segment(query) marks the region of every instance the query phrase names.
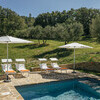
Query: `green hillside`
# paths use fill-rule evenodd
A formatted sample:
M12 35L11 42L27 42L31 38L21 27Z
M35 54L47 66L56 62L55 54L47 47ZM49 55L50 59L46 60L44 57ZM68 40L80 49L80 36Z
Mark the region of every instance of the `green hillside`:
M64 45L64 42L55 41L53 40L49 40L47 41L47 45L40 45L36 44L39 42L36 40L31 40L35 42L32 44L9 44L9 58L13 59L13 61L15 61L16 58L25 58L26 60L26 66L27 68L34 67L38 67L39 61L38 63L38 58L44 58L57 57L59 60L59 64L64 64L73 63L73 57L74 53L73 49L64 49L58 48L59 46ZM76 63L81 62L86 62L90 61L90 57L94 58L91 60L99 62L100 60L100 44L96 42L92 41L78 41L76 42L84 44L90 46L94 47L92 48L94 49L76 49ZM5 58L6 58L6 44L0 44L0 59ZM14 69L14 64L15 62L13 62L13 67ZM1 72L1 68L0 66L0 70Z

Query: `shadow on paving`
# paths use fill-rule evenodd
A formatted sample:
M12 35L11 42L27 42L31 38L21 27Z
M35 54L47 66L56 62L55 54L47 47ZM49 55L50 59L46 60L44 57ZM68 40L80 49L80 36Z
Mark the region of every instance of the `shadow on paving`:
M20 78L18 79L23 78L27 78L21 74L16 74L12 76L16 79L17 79ZM0 80L6 80L7 79L6 75L0 75ZM11 79L9 76L8 79Z
M41 45L35 44L26 44L28 45L16 46L15 47L15 48L19 48L22 49L27 48L32 49L44 47L48 46L50 44L39 44Z
M6 75L0 75L0 80L6 80L7 78L7 77ZM10 78L9 76L8 79L10 79Z
M71 54L72 54L73 50L72 49L58 48L57 49L53 49L55 50L45 52L38 55L33 56L33 58L42 58L46 57L47 58L54 57L54 56L58 58L60 58L68 56Z
M16 74L14 75L13 75L16 79L21 78L27 78L21 74Z

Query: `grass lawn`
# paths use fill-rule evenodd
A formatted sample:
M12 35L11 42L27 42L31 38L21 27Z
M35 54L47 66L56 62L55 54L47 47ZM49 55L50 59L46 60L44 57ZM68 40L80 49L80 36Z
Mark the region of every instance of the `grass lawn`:
M38 58L41 58L45 57L43 58L57 57L59 60L59 64L62 64L73 63L73 59L74 53L73 49L64 49L58 48L59 46L64 45L64 42L56 41L52 40L48 40L47 43L48 44L44 46L42 45L37 45L38 41L36 40L31 40L35 42L32 44L9 44L9 58L11 58L14 62L16 58L25 58L26 60L26 66L27 68L34 67L38 67L38 63L39 64ZM76 52L76 63L79 62L89 61L91 56L92 58L93 56L93 60L96 61L100 61L100 44L91 40L92 41L86 40L88 41L78 41L76 42L80 43L94 47L93 49L77 49ZM4 58L6 58L6 44L0 44L0 60ZM1 66L0 68L0 74L1 72ZM14 64L13 67L14 69ZM48 63L50 63L49 61Z

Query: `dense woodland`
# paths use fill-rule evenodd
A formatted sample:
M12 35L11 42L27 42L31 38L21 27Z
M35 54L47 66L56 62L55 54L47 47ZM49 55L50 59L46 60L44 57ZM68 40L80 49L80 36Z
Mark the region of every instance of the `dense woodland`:
M57 11L52 11L50 14L49 12L40 14L35 18L31 16L31 14L30 13L28 17L26 16L21 16L19 15L15 12L10 9L6 8L2 8L0 5L0 36L9 35L18 37L23 38L34 39L38 39L38 44L40 40L43 40L44 45L45 44L47 40L51 39L56 40L61 40L65 41L65 44L69 42L70 41L78 41L83 39L95 37L99 42L100 40L100 10L98 9L91 9L93 8L88 9L84 7L82 8L76 9L72 9L68 11L65 10L61 12Z

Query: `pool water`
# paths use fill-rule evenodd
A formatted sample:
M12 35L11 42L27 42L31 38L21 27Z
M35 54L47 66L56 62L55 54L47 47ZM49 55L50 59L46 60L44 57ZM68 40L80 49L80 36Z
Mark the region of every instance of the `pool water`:
M39 84L33 85L19 86L15 87L25 100L100 100L100 94L98 93L87 85L79 82L75 80L72 80L68 81L64 81L54 82Z

